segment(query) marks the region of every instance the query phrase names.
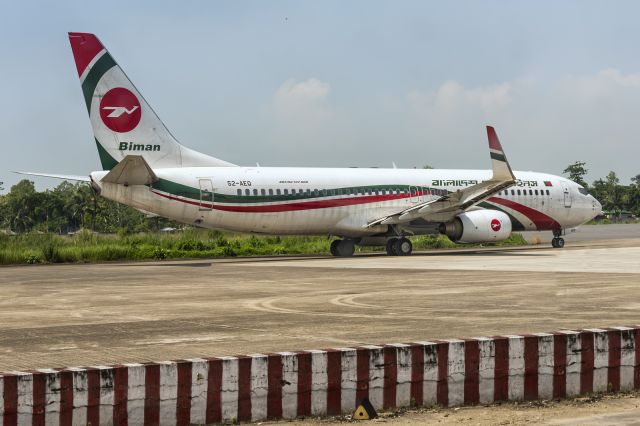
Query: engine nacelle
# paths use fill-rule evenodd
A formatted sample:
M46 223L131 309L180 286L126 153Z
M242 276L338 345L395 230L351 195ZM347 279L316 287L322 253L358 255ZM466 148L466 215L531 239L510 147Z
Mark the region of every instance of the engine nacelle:
M463 213L455 217L452 221L441 224L439 228L440 233L446 235L454 242L477 243L499 241L507 239L510 235L512 231L512 224L508 216L503 212L492 210L476 210Z

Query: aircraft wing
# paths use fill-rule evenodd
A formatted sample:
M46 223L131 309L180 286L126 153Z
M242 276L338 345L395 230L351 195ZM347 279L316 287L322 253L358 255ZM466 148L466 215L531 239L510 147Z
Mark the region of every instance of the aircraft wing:
M402 224L418 218L436 221L445 221L490 197L505 188L514 184L516 179L508 162L494 128L487 125L487 131L490 154L492 161L493 175L490 179L457 191L425 202L399 212L370 222L367 227L380 224Z
M37 172L14 171L14 173L41 177L45 177L66 180L79 181L86 182L90 182L90 177L88 176L71 175L53 174L49 174Z

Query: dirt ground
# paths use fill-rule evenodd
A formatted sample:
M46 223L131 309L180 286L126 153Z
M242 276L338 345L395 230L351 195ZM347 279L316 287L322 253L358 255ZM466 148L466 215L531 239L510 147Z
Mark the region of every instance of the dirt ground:
M327 419L310 419L286 423L303 426L316 425L339 425L349 423L363 424L422 425L427 424L450 425L592 425L640 425L640 394L635 392L615 395L597 395L562 401L544 401L495 404L486 406L464 407L445 409L427 409L405 410L389 413L380 413L379 417L371 421L353 421L349 416Z

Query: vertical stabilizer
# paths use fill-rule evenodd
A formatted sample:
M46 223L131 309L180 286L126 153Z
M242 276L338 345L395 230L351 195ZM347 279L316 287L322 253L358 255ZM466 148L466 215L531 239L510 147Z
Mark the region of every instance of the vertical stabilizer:
M192 150L179 144L129 79L95 35L87 33L69 33L70 42L101 161L104 170L110 170L128 155L140 155L152 168L198 166L235 166L229 163Z

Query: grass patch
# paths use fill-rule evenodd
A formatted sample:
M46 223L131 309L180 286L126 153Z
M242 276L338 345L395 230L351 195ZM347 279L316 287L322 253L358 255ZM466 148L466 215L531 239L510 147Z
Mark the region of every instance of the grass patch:
M120 234L98 235L85 230L72 236L62 236L51 234L34 233L12 236L0 235L0 264L77 263L90 263L108 261L151 260L190 258L210 258L244 256L261 256L307 254L329 254L330 238L318 236L257 236L196 229L191 229L175 234L142 233L130 235ZM460 248L482 246L479 244L454 244L446 236L429 236L411 237L415 250ZM525 245L527 241L519 234L513 234L508 240L497 243L488 243L483 246L502 246ZM358 247L357 252L375 252L384 251L383 247Z

